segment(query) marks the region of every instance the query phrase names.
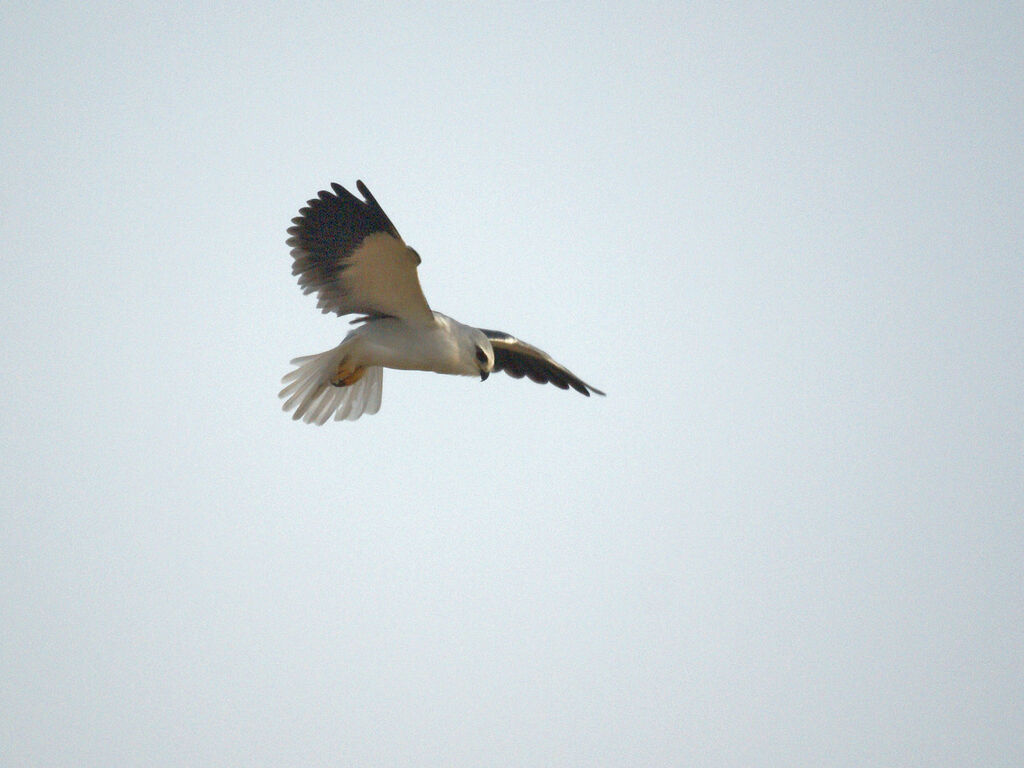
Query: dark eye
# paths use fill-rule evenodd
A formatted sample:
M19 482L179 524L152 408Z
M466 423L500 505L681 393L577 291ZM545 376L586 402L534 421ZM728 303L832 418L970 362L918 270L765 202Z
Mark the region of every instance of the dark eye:
M487 356L485 352L481 347L476 347L476 358L481 364L485 364L487 361Z

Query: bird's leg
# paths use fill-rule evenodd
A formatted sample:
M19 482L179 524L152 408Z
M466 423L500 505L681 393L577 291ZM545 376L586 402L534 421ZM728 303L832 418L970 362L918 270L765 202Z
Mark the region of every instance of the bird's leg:
M350 364L348 357L344 357L339 364L334 374L330 380L331 385L338 387L349 386L356 383L365 375L366 367L355 367Z

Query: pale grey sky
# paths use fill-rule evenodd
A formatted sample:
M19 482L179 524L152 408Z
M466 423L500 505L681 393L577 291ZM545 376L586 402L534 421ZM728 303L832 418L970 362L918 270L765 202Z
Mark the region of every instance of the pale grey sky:
M1016 3L557 4L259 3L210 9L204 4L7 2L0 17L0 189L3 411L0 481L0 764L15 766L489 766L1016 766L1024 763L1024 18ZM336 345L348 326L320 313L291 277L285 229L303 201L334 181L350 186L362 177L423 261L420 280L434 309L538 344L609 396L590 399L498 375L486 381L387 371L380 414L318 428L292 422L275 397L290 358Z

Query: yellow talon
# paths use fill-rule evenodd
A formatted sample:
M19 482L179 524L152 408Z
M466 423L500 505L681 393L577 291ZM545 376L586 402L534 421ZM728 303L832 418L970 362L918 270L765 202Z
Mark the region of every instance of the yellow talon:
M347 360L343 360L338 366L333 377L330 379L330 383L334 386L338 387L349 386L359 381L365 374L366 368L358 368L352 369L347 364Z

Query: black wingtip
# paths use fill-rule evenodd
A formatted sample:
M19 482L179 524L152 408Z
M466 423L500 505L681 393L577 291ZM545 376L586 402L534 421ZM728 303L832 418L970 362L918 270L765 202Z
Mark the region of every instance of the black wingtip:
M570 382L575 390L588 398L592 393L603 397L606 396L604 392L584 382L579 382L579 386L576 383Z

